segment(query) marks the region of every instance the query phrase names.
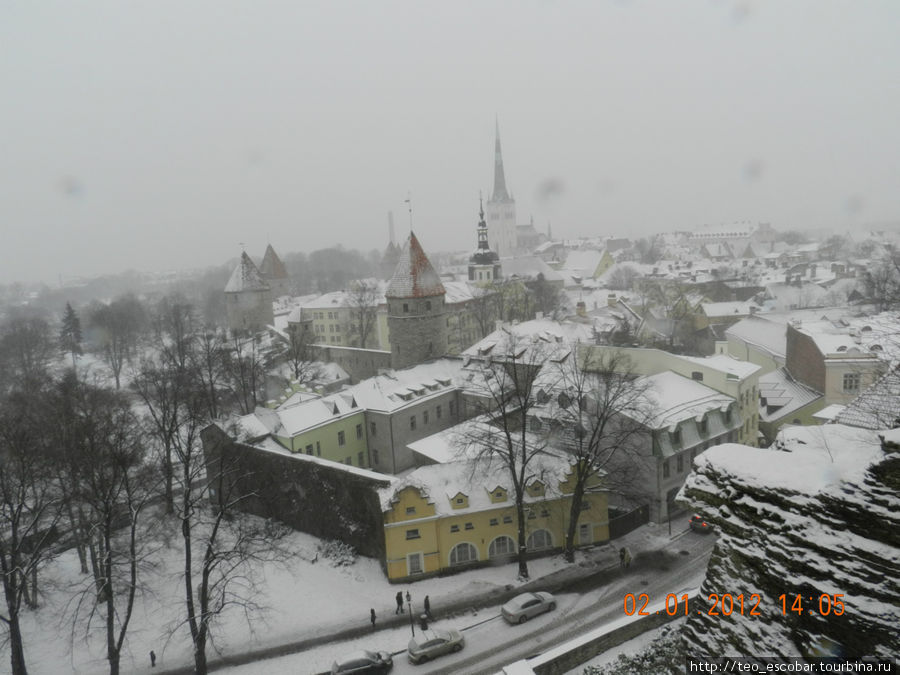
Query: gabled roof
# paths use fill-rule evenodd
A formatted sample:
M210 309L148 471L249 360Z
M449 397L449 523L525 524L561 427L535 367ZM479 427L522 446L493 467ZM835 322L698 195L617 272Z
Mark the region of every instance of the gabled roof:
M237 293L249 291L263 291L270 290L270 286L264 281L258 269L246 252L242 252L241 258L239 262L228 281L225 288L225 293Z
M409 237L400 255L399 261L385 293L386 298L405 298L428 297L442 295L446 292L439 276L425 254L415 234L411 232Z
M265 277L272 279L286 279L288 276L285 266L271 245L269 244L266 249L264 256L259 269L260 273Z

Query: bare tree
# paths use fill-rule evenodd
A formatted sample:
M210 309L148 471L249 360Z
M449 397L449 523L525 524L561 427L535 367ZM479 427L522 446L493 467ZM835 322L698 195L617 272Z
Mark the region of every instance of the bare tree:
M139 572L144 555L142 542L147 539L142 516L155 487L154 470L145 459L137 420L127 399L110 390L83 385L78 389L77 409L78 413L77 450L69 456L72 460L67 468L75 499L85 507L88 524L91 583L80 592L74 619L86 614L87 632L96 618L102 620L105 630L107 658L111 675L119 673L121 655L139 589Z
M225 378L225 369L226 335L222 332L208 327L198 333L195 344L195 350L193 356L193 369L204 395L209 419L216 419L219 415L219 403Z
M378 283L373 280L361 280L352 283L346 298L346 303L350 308L350 327L351 339L356 347L365 348L369 347L377 319L377 312L380 295Z
M116 299L107 305L101 304L93 308L90 317L90 324L99 331L102 354L113 372L116 388L120 388L120 376L125 363L132 360L145 319L144 309L139 300L133 295L126 295Z
M629 265L617 265L608 277L608 287L613 290L619 290L626 291L631 289L634 282L640 275L635 268Z
M179 485L181 496L177 514L180 521L184 554L183 572L186 614L185 619L193 642L195 673L204 674L208 671L207 650L214 640L216 622L222 614L233 608L243 612L249 626L251 617L260 609L255 572L260 562L285 559L287 554L278 546L278 540L286 532L285 528L269 526L259 519L240 514L243 503L256 495L245 487L244 478L251 472L248 456L243 452L209 459L203 452L200 436L204 403L199 398L186 408L180 422L176 446L179 465Z
M5 602L5 611L0 612L0 620L8 629L12 675L23 675L27 672L20 621L20 614L23 603L36 607L38 598L37 574L39 568L51 557L60 513L60 501L54 486L51 456L40 444L40 426L36 426L32 414L37 407L33 398L22 392L17 392L0 402L0 566Z
M471 399L474 413L482 416L486 423L468 423L461 433L460 441L476 458L476 462L491 464L499 462L508 473L515 497L518 534L518 577L528 579L525 499L527 487L537 476L533 468L540 463L540 457L548 453L547 439L529 433L527 422L537 403L537 383L544 363L552 358L556 346L504 331L501 342L492 349L490 354L484 361L474 360L469 366L474 372L467 393ZM545 387L552 386L552 382L544 382Z
M574 562L575 539L585 491L594 483L602 481L603 489L630 496L639 478L647 425L653 413L648 403L649 384L639 378L628 355L618 350L598 350L589 358L579 359L575 352L556 362L559 373L557 395L550 398L545 414L554 421L564 446L574 458L574 485L564 551L567 562Z
M876 310L880 312L900 306L900 255L896 255L874 264L866 273L863 279L863 284L869 301L876 305Z
M287 331L287 339L279 341L276 351L277 357L283 359L290 368L293 379L301 383L308 383L319 377L321 370L320 365L316 357L315 346L316 342L315 335L311 332L309 324L289 324Z
M54 344L49 326L44 319L36 317L14 317L6 322L0 329L0 364L6 372L5 382L1 385L14 382L29 388L39 387L45 381L48 365L54 356Z
M249 414L254 410L258 402L264 399L265 372L263 355L261 351L258 337L234 333L228 338L221 353L222 357L224 380L225 385L232 394L237 405L242 414Z

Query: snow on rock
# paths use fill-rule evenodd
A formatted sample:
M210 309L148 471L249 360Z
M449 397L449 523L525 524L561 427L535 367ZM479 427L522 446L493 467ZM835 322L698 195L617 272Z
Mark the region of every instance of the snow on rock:
M727 444L711 448L698 458L679 496L720 531L701 592L701 613L691 615L684 630L685 643L712 656L730 654L795 656L810 655L826 645L829 653L850 658L872 655L887 658L900 653L900 482L900 436L835 425L790 428L779 437L778 450ZM736 603L732 616L709 615L709 594L730 594ZM819 596L842 594L844 614L828 613L826 601L819 614ZM758 616L750 616L752 594L759 594ZM796 595L802 596L802 614L791 611ZM739 611L738 595L744 594L743 611ZM782 608L781 594L787 594L786 613Z

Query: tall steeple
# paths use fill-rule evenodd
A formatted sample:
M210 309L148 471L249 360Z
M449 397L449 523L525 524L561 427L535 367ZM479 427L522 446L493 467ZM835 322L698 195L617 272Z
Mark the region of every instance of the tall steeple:
M506 186L502 155L499 127L499 121L497 118L496 123L495 158L494 187L492 197L492 201L506 201L510 199Z

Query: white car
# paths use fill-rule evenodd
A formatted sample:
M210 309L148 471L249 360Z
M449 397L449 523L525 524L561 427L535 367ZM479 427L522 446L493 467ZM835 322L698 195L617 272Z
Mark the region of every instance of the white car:
M512 624L520 624L535 616L556 609L555 597L547 592L534 592L521 594L513 598L502 606L501 613L505 620Z
M460 651L465 643L464 638L458 630L429 630L424 635L411 639L408 644L408 660L415 664L423 663L443 654Z

